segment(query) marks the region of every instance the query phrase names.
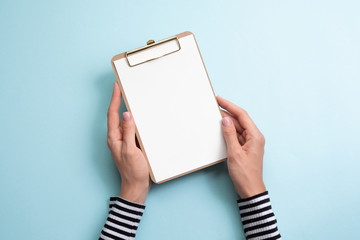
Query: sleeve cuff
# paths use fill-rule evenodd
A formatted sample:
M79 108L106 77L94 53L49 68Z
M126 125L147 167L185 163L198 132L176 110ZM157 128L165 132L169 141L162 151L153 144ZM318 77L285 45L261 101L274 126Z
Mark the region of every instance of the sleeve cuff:
M110 197L109 208L109 212L115 205L120 206L127 209L132 210L139 212L143 213L146 206L144 205L132 202L131 202L120 197Z
M261 210L262 211L271 209L270 199L268 193L268 191L265 191L265 192L252 196L251 197L237 200L238 205L241 215L248 215L244 213L250 212L250 210L257 212L257 210Z
M277 222L272 209L269 196L267 191L256 195L245 199L240 199L237 201L240 213L246 239L252 240L259 239L281 239L281 236L278 230L277 226Z
M268 191L267 191L260 193L250 197L241 199L241 197L238 201L238 203L240 202L244 202L256 199L257 198L263 196L268 195Z
M119 197L111 197L109 205L109 214L104 226L101 232L99 239L103 240L118 239L134 239L136 234L137 229L140 222L145 209L145 205L140 204L129 201Z

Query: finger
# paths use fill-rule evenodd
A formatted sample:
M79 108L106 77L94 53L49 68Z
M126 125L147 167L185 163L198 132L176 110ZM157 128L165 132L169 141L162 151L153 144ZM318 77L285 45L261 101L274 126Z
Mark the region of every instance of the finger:
M243 129L235 118L229 113L225 111L221 110L221 113L223 117L229 117L233 122L235 126L237 132L237 136L239 141L242 147L244 145L246 141L244 136L246 136L245 133L244 129Z
M228 117L224 117L222 120L222 129L225 141L226 141L227 148L228 154L233 151L241 147L240 146L238 139L236 130L232 120Z
M244 130L240 125L237 119L233 117L230 113L223 110L221 110L221 113L223 117L227 117L231 118L231 119L233 122L235 126L237 132L239 132L241 134Z
M121 101L121 93L120 88L117 82L115 82L114 85L113 92L109 108L108 109L108 136L111 138L117 137L121 137L120 128L120 121L119 112Z
M227 100L226 100L219 96L217 96L217 100L220 106L225 109L235 117L239 122L242 128L248 130L252 133L256 133L257 128L256 126L245 110L244 110L233 103Z
M135 125L134 120L130 112L124 112L123 115L121 123L122 132L123 136L123 141L127 146L131 147L135 146L136 148L135 137Z

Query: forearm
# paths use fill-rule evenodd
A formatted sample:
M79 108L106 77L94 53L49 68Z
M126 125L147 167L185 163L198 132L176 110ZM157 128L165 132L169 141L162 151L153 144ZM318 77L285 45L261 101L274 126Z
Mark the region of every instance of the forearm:
M261 193L249 198L243 199L238 200L238 204L245 234L247 240L274 240L281 239L281 236L278 230L277 225L277 221L271 207L271 205L267 190L266 192Z
M101 232L99 240L127 240L135 238L136 232L145 208L145 205L143 205L131 202L119 197L111 197L110 200L109 210L109 214L105 224Z

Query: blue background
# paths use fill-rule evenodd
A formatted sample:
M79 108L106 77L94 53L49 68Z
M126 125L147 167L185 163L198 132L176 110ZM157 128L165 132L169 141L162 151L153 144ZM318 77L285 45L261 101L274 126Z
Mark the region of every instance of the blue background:
M264 162L264 177L278 221L279 228L284 239L360 239L358 228L360 213L359 141L360 129L360 28L359 1L308 0L304 1L269 0L247 1L126 1L119 0L99 1L51 1L1 0L0 13L0 239L94 239L98 237L107 215L108 198L120 194L120 178L106 145L106 114L115 76L109 62L114 55L144 45L148 39L158 40L189 30L195 34L216 94L229 99L247 110L266 137L266 152ZM153 186L147 200L147 209L138 230L137 239L244 239L232 184L228 176L225 164L215 166L163 184ZM154 105L154 112L162 110Z

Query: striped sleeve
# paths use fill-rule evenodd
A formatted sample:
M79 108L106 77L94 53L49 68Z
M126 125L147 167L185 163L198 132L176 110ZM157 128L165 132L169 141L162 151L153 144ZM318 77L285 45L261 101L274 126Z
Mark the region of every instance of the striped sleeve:
M238 204L242 222L245 234L247 240L277 240L282 238L278 230L277 225L277 221L271 207L270 199L267 191L256 195L249 198L243 199L238 200Z
M111 197L109 207L109 214L107 218L106 222L101 232L99 240L128 240L135 239L136 232L145 208L146 206L131 202L119 197Z

